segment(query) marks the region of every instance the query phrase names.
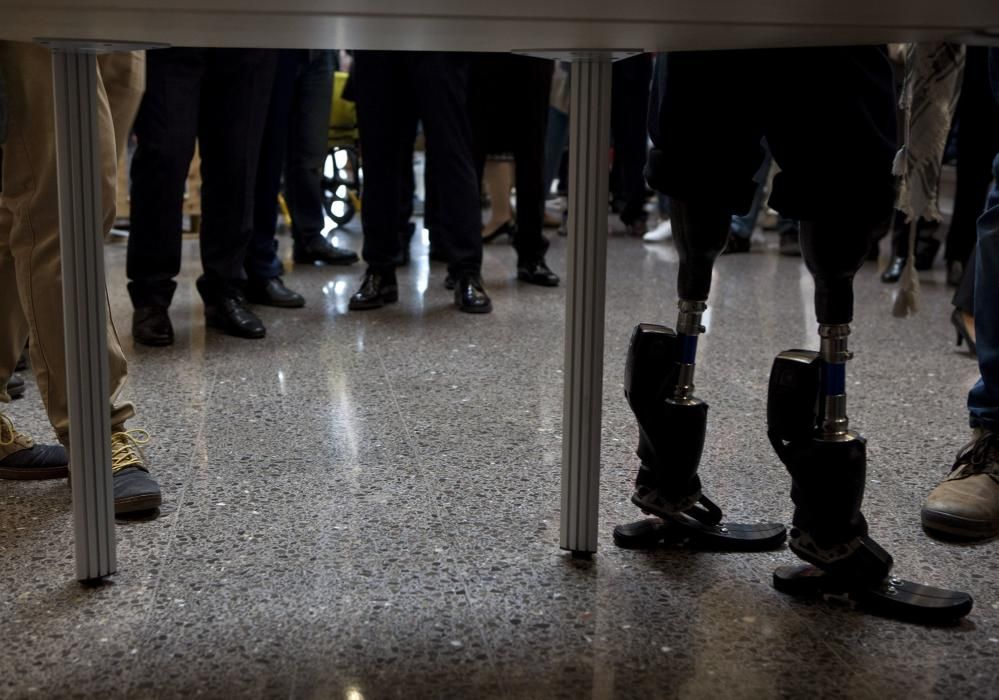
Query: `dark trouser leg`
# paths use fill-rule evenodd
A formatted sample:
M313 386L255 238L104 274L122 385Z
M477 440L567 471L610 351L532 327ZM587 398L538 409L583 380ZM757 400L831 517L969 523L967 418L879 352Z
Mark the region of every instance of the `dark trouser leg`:
M360 51L355 54L355 87L359 123L365 124L360 133L364 172L362 217L364 233L363 256L370 269L391 269L396 265L400 251L398 223L403 174L401 165L404 152L409 153L409 167L412 171L412 141L408 151L402 145L402 135L412 131L412 125L399 118L406 99L408 81L405 69L410 54L376 51Z
M292 232L296 245L304 246L321 234L324 227L323 204L321 188L322 169L326 158L333 83L334 57L332 51L321 51L318 56L304 66L298 77L289 123L287 156L285 173L287 202L292 216Z
M957 139L958 158L957 167L957 180L952 221L947 235L945 256L948 262L954 261L966 263L973 250L977 239L976 222L984 209L992 176L992 159L999 150L999 109L991 90L988 67L988 48L969 46L967 50L964 76L958 110L959 125Z
M440 53L408 54L415 95L426 138L428 161L432 165L430 187L441 195L434 198L436 223L447 242L449 257L449 271L456 275L462 272L479 273L482 260L481 215L479 203L479 186L476 180L472 135L466 106L468 69L467 59L457 54Z
M206 303L211 304L240 286L244 276L243 267L247 248L252 234L253 194L266 112L264 106L269 104L276 66L276 52L266 50L212 49L202 91L202 106L199 122L199 141L202 157L202 212L201 253L204 272L198 281L198 289Z
M544 166L545 144L553 66L550 61L524 57L514 57L519 59L522 97L517 103L522 113L516 127L514 144L517 228L514 243L518 256L518 264L529 264L544 258L549 244L543 233L545 192L544 187Z
M639 456L642 462L632 500L646 510L665 517L690 509L701 497L698 469L706 428L707 404L693 396L697 338L702 331L699 320L706 307L714 262L726 243L732 211L747 210L756 188L751 178L762 160L762 127L750 108L744 120L729 125L728 99L752 101L751 95L733 97L733 93L745 90L738 58L720 53L666 55L658 71L648 122L654 145L648 169L650 183L670 197L674 241L680 261L677 280L679 312L676 331L660 326L639 327L632 341L626 376L626 393L640 425ZM725 162L730 168L721 172L716 164Z
M620 217L625 224L631 224L647 218L644 210L646 185L643 173L646 160L647 128L647 116L649 101L649 88L652 71L651 55L643 54L616 62L613 67L611 126L614 149L614 168L619 189L618 193L624 204Z
M288 137L289 121L298 70L303 52L294 50L283 50L279 52L275 78L262 139L253 203L253 234L246 257L246 273L250 279L265 280L279 276L283 271L281 263L277 256L276 223L278 211L278 199Z
M169 307L176 287L175 279L181 268L182 228L182 209L185 183L194 151L201 97L201 85L208 51L204 49L170 48L149 52L147 59L147 85L134 126L138 141L131 168L131 226L127 254L128 289L134 307Z

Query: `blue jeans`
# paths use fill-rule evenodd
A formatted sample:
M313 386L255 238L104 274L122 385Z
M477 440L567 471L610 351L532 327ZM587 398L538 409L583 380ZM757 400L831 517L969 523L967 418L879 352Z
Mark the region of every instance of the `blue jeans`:
M969 393L968 400L971 427L999 431L999 190L996 185L990 192L986 208L977 223L978 234L975 269L975 297L974 308L977 348L981 377ZM992 86L995 97L999 102L999 48L991 48L990 53L990 69ZM993 161L993 171L999 179L999 156Z
M550 106L548 114L545 153L544 194L547 196L557 175L565 147L568 143L569 133L569 115Z
M327 153L327 138L333 83L334 51L282 50L267 116L255 191L253 234L244 264L250 279L263 280L280 276L284 270L277 254L276 226L277 214L277 199L283 176L286 199L292 218L292 235L296 248L306 247L314 238L322 235L324 220L321 185L322 169Z
M977 224L978 234L975 273L975 296L974 309L977 350L981 377L969 393L968 400L971 427L986 429L999 432L999 190L994 186L990 193L986 207ZM999 155L993 163L994 174L999 178Z

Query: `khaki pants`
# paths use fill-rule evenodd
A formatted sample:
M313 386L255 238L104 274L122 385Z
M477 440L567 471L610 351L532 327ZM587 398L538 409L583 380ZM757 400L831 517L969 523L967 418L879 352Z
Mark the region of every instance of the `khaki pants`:
M60 248L51 51L33 44L0 42L0 65L8 92L9 130L3 149L2 190L0 197L0 401L9 401L5 385L30 334L32 366L50 421L61 442L67 443L69 427ZM102 162L104 230L105 234L114 223L118 157L122 152L144 89L144 54L109 54L99 57L98 132ZM127 377L127 364L108 310L108 340L112 426L120 426L135 414L131 403L115 403Z

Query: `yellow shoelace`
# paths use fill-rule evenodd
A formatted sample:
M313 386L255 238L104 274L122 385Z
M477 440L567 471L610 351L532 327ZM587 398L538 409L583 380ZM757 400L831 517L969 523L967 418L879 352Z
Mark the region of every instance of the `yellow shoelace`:
M33 442L30 437L19 433L14 426L12 421L4 414L0 412L0 448L9 447L15 445L21 448L29 449L33 446Z
M126 468L134 466L146 470L141 446L147 444L150 439L149 433L143 429L135 429L127 431L113 433L111 437L112 447L112 470L114 474Z

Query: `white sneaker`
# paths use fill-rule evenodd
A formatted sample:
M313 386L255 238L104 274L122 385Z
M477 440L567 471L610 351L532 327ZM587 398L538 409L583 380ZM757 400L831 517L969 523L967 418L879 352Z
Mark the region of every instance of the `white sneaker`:
M651 243L664 242L672 239L672 232L671 221L667 219L661 222L653 229L644 234L642 238L643 242Z

